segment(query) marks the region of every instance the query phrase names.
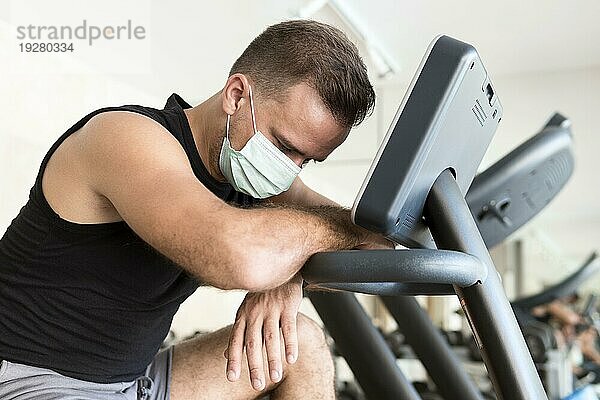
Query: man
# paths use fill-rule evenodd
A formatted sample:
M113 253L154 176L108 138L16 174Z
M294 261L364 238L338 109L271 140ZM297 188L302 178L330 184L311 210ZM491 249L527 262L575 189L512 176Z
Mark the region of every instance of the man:
M390 247L385 239L351 224L349 212L306 187L297 176L306 162L324 160L373 109L375 95L357 50L340 31L314 21L288 21L270 27L250 44L233 66L223 90L193 108L174 93L163 110L137 106L112 107L92 112L67 131L52 147L44 159L29 199L0 242L0 358L4 360L0 372L0 398L39 399L58 398L249 399L271 393L271 398L334 399L333 365L321 331L310 319L297 313L302 294L301 267L313 253L329 250ZM156 354L178 307L200 284L249 291L232 326Z
M547 323L551 321L557 323L559 329L555 331L555 337L559 347L567 347L571 349L570 351L577 350L581 352L582 362L576 362L573 366L573 370L577 376L581 378L591 372L593 372L591 383L596 384L600 383L600 352L598 348L598 330L587 321L585 317L575 311L572 306L581 299L577 293L566 297L554 300L550 303L535 307L531 312L535 317Z

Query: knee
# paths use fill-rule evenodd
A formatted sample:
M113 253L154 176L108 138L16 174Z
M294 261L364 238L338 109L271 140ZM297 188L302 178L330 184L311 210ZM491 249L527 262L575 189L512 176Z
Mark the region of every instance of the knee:
M319 325L319 324L309 317L304 314L299 313L297 319L297 325L298 337L299 345L303 346L302 345L310 347L325 347L327 346L323 329Z
M320 365L322 369L328 369L329 365L333 370L333 363L331 353L328 346L323 329L313 320L305 315L300 313L297 319L298 336L299 358L300 362L306 361L313 366Z

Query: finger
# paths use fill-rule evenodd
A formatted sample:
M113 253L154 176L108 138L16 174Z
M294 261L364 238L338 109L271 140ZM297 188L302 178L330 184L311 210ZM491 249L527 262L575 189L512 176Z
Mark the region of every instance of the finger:
M245 320L241 319L236 321L232 328L230 335L228 347L226 350L227 364L226 374L229 381L234 382L240 378L243 355L244 338L246 327Z
M247 328L245 334L245 345L251 384L254 389L260 391L264 389L266 382L264 375L264 369L262 347L263 343L262 336L262 329L263 319L258 319L253 321Z
M281 323L281 327L285 343L285 347L286 359L289 364L294 364L298 357L298 342L297 333L296 314L293 315L288 315L283 317Z
M264 322L264 337L268 363L270 378L273 383L277 383L281 380L282 374L281 347L279 321L275 319L270 319Z

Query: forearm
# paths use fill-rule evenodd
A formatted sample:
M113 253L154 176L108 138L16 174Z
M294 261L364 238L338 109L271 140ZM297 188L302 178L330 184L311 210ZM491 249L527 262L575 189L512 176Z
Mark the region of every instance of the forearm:
M583 356L592 361L600 364L600 355L598 352L588 349L583 349L582 347L582 352Z
M382 237L352 223L349 210L341 207L325 197L303 186L298 192L304 193L290 200L289 193L276 201L266 201L255 207L249 208L234 207L224 204L215 206L215 213L208 214L211 222L199 231L196 219L207 218L206 212L196 217L198 212L196 204L191 202L176 218L181 234L170 234L167 241L178 238L177 248L172 253L180 256L173 259L201 280L207 284L224 289L242 289L250 291L261 291L276 287L290 280L302 267L311 255L321 252L356 248L367 242L385 241Z
M352 249L364 243L371 234L366 230L353 224L350 218L350 211L338 206L321 205L313 206L273 204L269 203L260 207L246 210L246 221L245 225L253 228L246 230L247 241L251 246L252 261L250 270L254 277L259 279L262 290L278 286L292 278L301 268L310 256L318 252L335 250Z
M563 324L574 325L580 322L580 316L571 309L566 305L559 300L555 300L548 305L548 312L563 323Z
M355 248L368 237L368 231L353 225L348 210L332 206L309 206L274 204L266 204L253 208L237 208L215 200L210 213L197 207L197 200L178 201L170 212L158 214L156 218L141 226L149 231L137 233L150 245L196 277L205 284L224 289L241 289L251 291L260 291L279 286L294 276L312 254L323 251Z
M595 347L595 345L590 346L589 344L582 343L581 349L584 356L596 363L600 364L600 354L598 351Z

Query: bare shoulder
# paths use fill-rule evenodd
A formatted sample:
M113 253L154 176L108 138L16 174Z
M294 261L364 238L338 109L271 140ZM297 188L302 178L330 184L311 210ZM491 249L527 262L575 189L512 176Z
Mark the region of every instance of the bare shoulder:
M161 169L167 169L183 175L192 175L185 152L176 139L159 123L141 114L123 111L112 111L99 114L90 119L83 127L65 140L52 156L45 170L43 180L43 191L51 207L63 218L73 222L88 223L100 223L117 221L123 219L105 193L114 189L123 183L123 177L129 177L129 182L142 179Z
M158 168L170 168L190 172L186 154L177 140L162 125L148 117L136 113L124 111L105 112L94 117L79 131L73 135L74 144L89 174L88 180L92 182L104 177L111 171L125 173L139 167L141 163L145 163L146 169L151 170Z
M81 129L72 136L73 140L78 142L82 149L88 150L81 153L85 156L90 156L94 154L93 150L103 151L107 149L117 150L121 146L130 144L135 145L143 143L149 146L138 150L150 152L157 148L169 147L173 150L180 149L178 142L162 125L152 119L141 114L125 111L112 111L99 114L90 119Z
M222 287L243 287L245 281L237 279L241 252L232 238L239 227L240 209L230 206L211 192L195 176L183 147L163 126L148 118L125 112L107 112L94 117L82 128L69 137L53 158L54 167L49 175L47 197L54 199L52 207L64 211L60 215L71 221L85 223L97 223L123 220L143 240L164 255L197 276L204 282ZM230 272L223 272L223 265L227 265Z

